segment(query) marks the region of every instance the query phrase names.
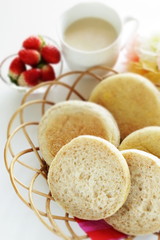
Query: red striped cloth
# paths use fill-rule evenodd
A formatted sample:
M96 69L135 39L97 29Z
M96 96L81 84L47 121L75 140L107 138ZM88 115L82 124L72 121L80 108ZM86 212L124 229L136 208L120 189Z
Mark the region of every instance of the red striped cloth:
M103 220L93 221L83 220L75 218L76 221L83 230L90 238L90 239L95 240L120 240L128 238L126 237L128 236L124 234L119 232L114 229Z

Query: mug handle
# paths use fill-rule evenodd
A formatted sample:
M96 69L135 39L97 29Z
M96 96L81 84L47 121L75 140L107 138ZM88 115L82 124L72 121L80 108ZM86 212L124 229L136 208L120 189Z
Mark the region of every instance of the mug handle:
M135 18L131 16L126 16L123 21L124 27L122 33L122 38L121 45L120 49L122 50L124 49L126 45L132 37L133 37L137 30L139 26L139 21Z

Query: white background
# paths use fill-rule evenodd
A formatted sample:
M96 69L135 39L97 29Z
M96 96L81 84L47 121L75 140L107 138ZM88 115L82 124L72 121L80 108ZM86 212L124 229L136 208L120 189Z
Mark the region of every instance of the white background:
M45 228L31 210L25 206L17 196L12 187L4 165L3 151L6 138L6 130L9 119L20 103L23 94L7 87L0 80L0 239L7 240L53 240L58 240L59 238L51 233L50 231ZM0 0L0 62L8 55L17 51L20 47L23 40L28 36L34 34L43 34L51 37L55 37L56 18L66 6L77 1L59 0L56 1L52 0ZM140 32L152 31L154 29L160 32L160 4L159 0L114 0L106 2L118 9L123 15L132 15L138 18L140 22ZM155 239L154 237L150 238L143 238L146 239Z

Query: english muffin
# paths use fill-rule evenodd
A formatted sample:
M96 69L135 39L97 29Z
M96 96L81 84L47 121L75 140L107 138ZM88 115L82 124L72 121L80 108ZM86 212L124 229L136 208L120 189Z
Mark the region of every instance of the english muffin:
M40 122L38 132L38 137L40 149L42 153L44 160L50 165L54 157L61 147L67 143L72 139L80 135L93 135L101 137L109 141L116 146L118 146L120 139L120 135L118 127L116 122L111 113L104 108L94 103L87 102L83 101L73 100L71 101L66 101L58 103L52 107L45 113Z
M131 149L122 151L122 153L128 164L131 176L131 190L127 199L124 205L112 216L106 219L107 222L119 231L133 236L154 233L160 231L160 162L158 158L153 155L140 150Z
M74 216L82 219L97 220L105 218L115 213L124 203L128 195L130 187L130 175L127 163L119 150L113 145L107 141L101 138L93 136L88 136L84 135L73 139L67 144L62 147L56 155L50 166L48 176L48 181L52 196L63 208L67 212Z
M160 127L156 126L149 126L151 127L146 127L138 130L132 133L125 138L122 142L119 147L120 150L133 149L137 149L142 150L146 152L148 152L160 158L160 149L159 145L160 141Z
M111 112L115 118L117 122L120 129L121 137L123 139L132 132L141 128L148 126L160 126L160 95L158 89L147 79L137 74L131 73L123 73L111 76L99 83L92 92L89 101L97 103L103 106Z

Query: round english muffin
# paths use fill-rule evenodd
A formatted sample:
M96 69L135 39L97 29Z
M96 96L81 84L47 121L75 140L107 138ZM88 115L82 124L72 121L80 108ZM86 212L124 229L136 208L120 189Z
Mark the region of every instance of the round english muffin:
M111 112L115 118L117 122L120 129L121 137L123 139L132 132L141 128L148 126L160 126L160 95L158 89L147 79L137 74L131 73L122 73L109 77L98 84L92 92L89 101L97 103L103 106Z
M118 127L116 122L111 113L101 106L94 103L76 100L75 100L61 102L56 104L47 111L42 118L39 125L38 133L38 137L40 149L43 157L49 166L50 165L54 157L61 147L67 143L72 139L80 135L93 135L101 137L109 141L116 146L118 146L120 141L120 135Z
M131 190L127 199L124 205L112 216L106 219L107 222L119 231L133 236L154 233L160 231L160 168L160 162L158 158L153 155L140 150L131 149L122 151L122 154L125 158L128 164L131 176Z
M160 149L159 145L160 141L160 127L156 126L149 126L151 127L146 127L138 130L132 133L125 138L121 143L119 147L120 150L135 149L142 150L146 152L148 152L160 158Z
M73 139L67 144L61 148L50 165L48 176L48 181L52 196L63 208L67 212L74 216L82 219L95 220L103 219L115 213L124 203L129 193L130 187L130 175L127 163L119 150L113 145L107 141L99 137L83 135Z

